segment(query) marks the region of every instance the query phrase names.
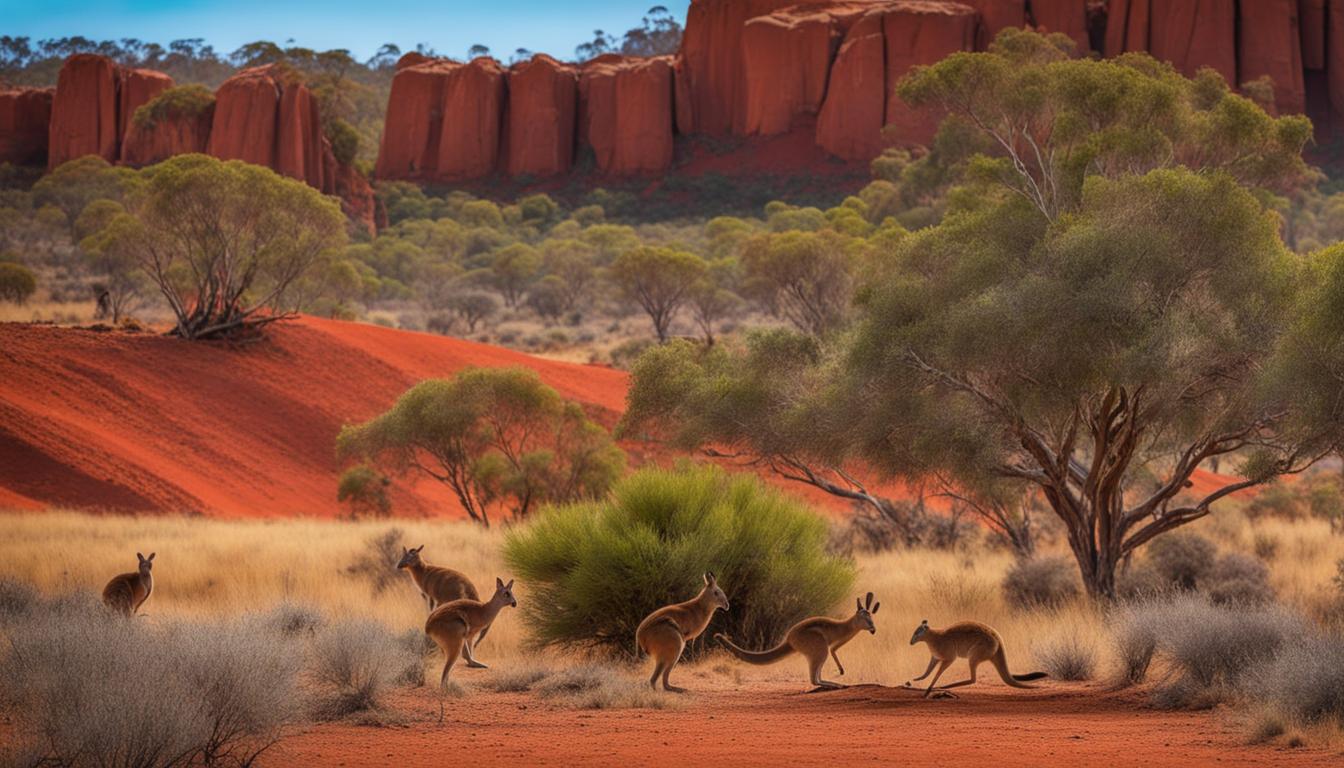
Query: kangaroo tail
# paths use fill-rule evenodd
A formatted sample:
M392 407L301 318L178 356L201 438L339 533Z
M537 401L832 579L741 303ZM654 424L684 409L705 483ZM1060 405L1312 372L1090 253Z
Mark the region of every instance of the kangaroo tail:
M721 633L717 633L713 636L735 656L741 660L752 664L761 665L769 664L793 653L794 649L784 641L773 648L768 650L757 652L747 650L735 645L727 636Z
M1046 672L1036 672L1018 675L1012 674L1009 670L1004 650L1001 646L990 660L1004 683L1012 687L1028 689L1037 687L1021 684L1024 682L1044 678L1048 676Z

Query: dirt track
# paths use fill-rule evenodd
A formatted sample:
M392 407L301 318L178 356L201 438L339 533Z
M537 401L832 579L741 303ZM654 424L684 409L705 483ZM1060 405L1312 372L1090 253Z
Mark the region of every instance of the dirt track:
M1000 685L985 684L953 700L923 700L917 691L869 685L832 692L801 694L796 684L752 682L740 685L693 678L680 681L695 689L677 709L588 711L562 708L531 694L497 694L479 690L448 702L445 723L437 724L438 700L428 688L398 697L392 706L408 719L404 727L320 725L285 738L262 762L268 766L305 765L493 766L562 765L741 765L838 766L917 762L922 765L1029 766L1047 764L1072 766L1336 766L1344 764L1344 755L1318 750L1245 745L1245 733L1221 713L1158 712L1145 706L1140 692L1115 693L1096 686L1057 684L1035 691L1011 691Z

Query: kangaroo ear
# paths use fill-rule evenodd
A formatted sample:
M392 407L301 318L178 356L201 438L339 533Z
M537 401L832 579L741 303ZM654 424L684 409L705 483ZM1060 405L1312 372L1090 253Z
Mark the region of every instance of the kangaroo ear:
M151 555L146 559L149 561L153 561L155 557L156 553L152 552L151 551Z
M714 580L714 576L712 572L707 571L703 576L704 582L707 585L711 584Z
M866 595L864 603L866 607L871 607L872 603L873 603L874 593L870 591L866 593Z
M929 620L926 619L922 620L921 625L923 627L927 627L928 625L928 621Z
M422 551L424 549L425 545L423 544L418 547L414 549L414 552L418 553Z
M514 579L511 579L505 586L505 588L511 590L512 587L514 583Z
M496 579L496 583L497 589L501 589L505 586L502 580L498 576Z
M860 598L856 597L856 610L862 610L862 604L860 600Z
M874 615L877 613L880 606L880 602L876 602L872 607L870 613Z

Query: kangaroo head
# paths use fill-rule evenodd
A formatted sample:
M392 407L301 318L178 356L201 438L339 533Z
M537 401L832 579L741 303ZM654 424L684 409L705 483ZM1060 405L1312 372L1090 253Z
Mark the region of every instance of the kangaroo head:
M403 547L402 555L397 564L398 569L412 568L421 565L420 553L424 547L423 544L418 547L409 549Z
M156 553L152 552L147 558L137 551L137 556L139 563L139 570L143 573L147 573L153 568L153 561Z
M878 610L880 606L880 602L874 604L874 593L868 592L862 602L856 596L856 612L854 620L860 629L865 629L871 633L875 634L876 630L873 616Z
M730 607L729 601L725 593L718 585L715 575L711 572L704 573L704 580L705 586L702 594L708 596L716 607L728 611Z
M496 589L494 599L505 605L516 607L517 601L512 592L512 587L515 581L511 579L506 585L502 580L497 577L496 582Z
M929 630L928 622L925 618L914 632L911 639L910 644L913 645L923 640L925 635Z

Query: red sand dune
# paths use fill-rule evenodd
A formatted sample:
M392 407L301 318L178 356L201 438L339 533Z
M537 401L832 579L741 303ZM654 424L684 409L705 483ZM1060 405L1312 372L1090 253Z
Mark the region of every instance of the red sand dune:
M582 403L597 420L612 428L624 408L628 375L609 368L552 361L470 341L359 324L307 317L275 328L265 340L248 344L186 342L169 337L18 324L0 325L0 508L86 507L126 511L183 512L225 516L338 515L342 511L334 496L341 465L334 453L334 440L342 424L365 420L385 410L406 388L425 378L450 376L468 366L527 366L565 397ZM462 515L460 504L442 484L411 474L395 485L394 506L400 515ZM850 502L755 468L774 483L833 513L850 509ZM674 458L659 448L632 442L624 444L634 465ZM1201 471L1192 490L1206 493L1226 478ZM875 486L874 493L906 499L911 493L898 483Z

